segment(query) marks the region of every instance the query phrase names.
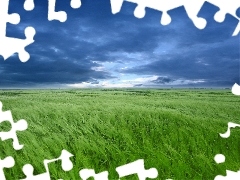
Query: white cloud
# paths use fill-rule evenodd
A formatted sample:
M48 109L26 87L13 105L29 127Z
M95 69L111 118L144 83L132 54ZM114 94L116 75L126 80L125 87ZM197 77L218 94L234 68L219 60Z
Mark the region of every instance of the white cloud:
M175 80L170 83L167 84L166 82L166 85L183 85L194 84L203 83L206 81L204 80L192 80L178 79L179 80Z
M156 80L160 77L158 76L153 76L137 77L132 76L130 80L130 76L124 76L120 77L110 80L99 81L99 83L98 84L89 82L85 82L72 84L68 84L67 86L73 88L126 88L137 87L135 86L140 85L143 87L155 87L163 85L166 86L183 85L196 84L206 82L203 80L190 80L182 79L172 80L171 82L167 83L161 84L154 82Z
M157 80L158 76L150 76L148 77L142 77L133 79L123 80L121 81L125 83L138 84L142 84L151 83L151 81Z
M151 83L151 81L155 80L159 77L158 76L154 76L140 77L132 77L132 79L122 79L125 78L123 74L123 77L118 78L116 79L100 81L99 82L98 84L94 84L90 82L86 82L71 84L66 85L73 88L109 88L130 88L136 86L134 85L143 84L147 84Z
M127 88L134 87L134 85L127 83L113 83L109 81L101 81L103 82L99 82L99 84L94 84L86 82L79 83L73 84L66 85L69 87L76 88Z
M102 70L102 72L106 69L102 66L98 66L100 67L93 67L91 68L92 70L101 72Z
M60 49L56 48L55 46L51 46L50 49L54 51L56 53L60 52Z

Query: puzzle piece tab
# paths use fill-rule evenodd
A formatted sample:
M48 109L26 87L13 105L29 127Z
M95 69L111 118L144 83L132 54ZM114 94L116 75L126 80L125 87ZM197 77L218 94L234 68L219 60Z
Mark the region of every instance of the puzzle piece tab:
M125 0L126 1L137 4L137 6L134 12L135 17L139 18L143 18L145 15L145 8L148 8L162 12L162 15L160 23L163 25L167 25L171 23L171 18L168 13L168 11L172 10L179 7L184 6L189 17L192 20L196 27L200 29L202 29L206 26L206 22L203 18L197 17L197 15L200 9L204 2L204 0L193 1L189 0L168 0L170 1L158 0L159 1L153 0L144 1L140 0ZM124 0L115 0L111 0L112 13L114 14L118 13L121 9Z
M228 138L230 135L231 131L230 130L231 128L240 127L240 124L232 123L233 122L228 122L228 127L226 132L222 134L220 132L220 136L223 138Z
M0 158L0 179L2 180L6 180L6 179L3 169L6 168L10 168L14 166L15 162L13 158L14 157L9 156L7 157L6 158L2 160Z
M35 29L32 27L28 27L25 29L25 33L26 39L22 39L6 37L6 27L8 22L12 24L18 24L20 21L20 17L17 13L12 14L8 14L9 2L9 0L1 0L0 3L0 11L1 15L0 22L0 55L2 55L4 59L5 60L11 56L15 53L18 53L19 58L22 62L26 62L30 57L29 53L25 51L25 47L33 43L34 41L33 37L35 36Z
M50 172L48 167L48 163L49 164L53 162L57 162L55 161L61 160L61 165L63 170L66 171L70 171L73 167L73 165L70 159L73 155L67 151L66 150L62 150L61 154L58 158L49 160L44 160L44 166L46 170L46 172L41 174L35 175L33 173L34 169L32 165L31 164L27 164L23 166L23 172L26 176L26 178L21 180L51 180L50 177Z
M25 0L24 7L25 10L30 11L34 9L35 5L34 4L34 0Z
M232 88L232 92L235 96L236 95L240 96L240 86L236 83L235 83Z
M238 8L240 7L240 1L236 0L227 0L229 1L223 0L206 0L210 3L218 7L219 9L219 11L215 14L214 19L218 22L223 22L225 19L226 14L229 14L240 20L240 16L239 18L236 13Z
M59 20L61 22L65 22L67 19L67 13L65 11L61 11L57 12L55 10L56 0L48 0L48 20L50 21L55 20ZM75 8L80 8L81 6L81 0L71 0L70 4L72 8L77 9Z
M219 175L214 178L214 180L235 180L240 179L240 171L235 172L227 170L226 171L226 176Z
M215 14L214 19L218 22L223 22L225 19L226 14L229 14L238 19L239 23L236 28L233 34L233 36L235 36L239 33L240 29L240 17L237 16L236 12L237 10L240 6L240 1L236 0L231 0L230 2L225 0L198 0L194 1L190 0L167 0L169 1L161 0L149 0L145 1L141 0L110 0L111 4L112 12L114 14L120 12L122 5L124 1L137 4L137 6L134 12L135 17L139 18L143 18L145 15L145 8L148 8L162 12L162 15L160 23L163 25L167 25L172 22L171 21L171 17L168 13L168 11L175 9L182 6L184 7L188 16L192 21L197 28L199 29L203 29L205 28L207 23L206 19L197 16L200 10L205 2L208 2L218 7L219 7L220 10Z
M231 180L240 179L240 171L234 172L235 171L226 170L226 176L218 175L213 179L216 180ZM236 124L236 123L229 122L228 125L227 132L223 134L220 133L220 136L223 138L228 138L230 135L230 128L240 127L240 124ZM220 163L224 163L225 161L225 156L222 154L217 154L214 158L215 162L219 164Z
M158 172L156 168L151 168L147 170L145 169L144 164L144 160L142 159L140 159L136 161L122 166L116 168L117 173L118 171L119 177L120 178L125 177L130 175L137 174L139 179L140 180L147 180L145 179L150 178L152 179L157 178L158 174Z
M225 22L226 15L229 14L237 19L238 19L239 22L234 31L232 35L235 36L237 36L239 34L240 30L240 18L237 14L237 11L240 7L240 1L238 0L227 0L229 1L223 0L208 0L206 1L218 7L219 9L218 13L217 11L214 17L215 21L222 23L224 20Z
M5 122L3 121L8 121L11 125L11 130L7 132L0 132L0 137L2 141L9 139L12 139L13 141L13 147L15 150L19 150L23 148L23 145L20 145L17 136L17 131L23 131L27 129L28 125L26 121L27 120L22 119L17 122L14 122L12 116L11 111L8 111L2 112L2 104L0 101L0 123Z
M79 174L82 179L82 180L86 180L90 178L91 177L95 178L93 179L96 180L108 180L108 172L106 171L96 174L94 170L92 169L82 169L79 173Z

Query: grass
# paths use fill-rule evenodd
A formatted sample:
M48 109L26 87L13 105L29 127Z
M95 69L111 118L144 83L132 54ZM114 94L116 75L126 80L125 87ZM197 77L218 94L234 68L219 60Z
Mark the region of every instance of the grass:
M43 160L57 158L60 154L62 149L65 149L74 155L71 159L74 165L73 169L67 173L63 171L59 162L51 164L50 169L52 179L80 179L79 170L86 168L94 169L98 173L104 171L109 171L109 179L118 179L118 175L114 168L140 159L144 159L146 170L154 166L158 171L158 179L202 179L206 180L211 179L220 174L224 176L226 170L238 171L240 167L240 130L236 128L231 131L231 136L225 140L218 135L226 131L228 122L240 123L240 98L231 94L230 90L189 90L185 89L171 90L152 90L120 89L98 90L90 89L86 90L0 90L0 100L3 104L3 110L11 110L14 120L26 119L29 126L26 131L17 133L20 143L24 144L24 149L17 151L13 149L11 140L1 141L0 159L10 155L14 157L16 163L13 168L4 170L7 179L20 179L25 177L21 170L24 164L31 163L34 167L34 174L44 173ZM226 162L218 165L214 160L214 156L220 153L226 155ZM12 126L6 121L0 125L1 131L8 131ZM138 179L136 175L121 179Z

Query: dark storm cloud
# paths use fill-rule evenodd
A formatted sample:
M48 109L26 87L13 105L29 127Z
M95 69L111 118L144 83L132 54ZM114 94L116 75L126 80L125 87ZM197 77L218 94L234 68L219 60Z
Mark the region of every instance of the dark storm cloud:
M143 65L122 71L123 73L145 74L166 75L175 79L185 79L189 80L202 79L206 81L202 85L215 86L230 86L237 82L239 83L240 72L239 67L240 62L239 49L239 37L231 37L231 34L237 25L238 21L234 18L230 16L226 16L226 22L222 23L218 23L213 20L210 15L214 15L215 10L210 8L212 6L206 3L204 11L199 13L204 15L207 14L203 12L209 10L207 15L208 23L206 28L199 33L197 29L187 28L183 31L182 26L190 27L190 22L186 22L186 24L175 23L180 25L179 27L181 30L173 37L177 39L176 42L174 51L165 54L157 55L151 58L156 60L145 65ZM176 10L174 13L177 14Z
M94 67L101 67L101 62L116 62L124 64L131 61L133 65L129 68L115 71L119 73L136 74L140 76L145 75L157 75L160 77L153 83L162 84L172 82L172 80L185 79L189 80L204 79L206 84L225 85L227 86L239 81L239 41L238 37L230 37L238 22L232 17L227 16L225 23L217 23L213 20L213 16L217 9L211 5L205 4L203 10L198 14L208 20L207 27L203 30L198 30L193 24L187 16L183 8L179 8L169 12L172 18L171 24L167 26L163 26L158 22L161 16L160 12L147 9L147 13L144 19L138 19L134 17L133 12L136 5L129 3L124 3L121 12L115 15L111 13L110 1L106 0L100 1L96 0L92 1L82 0L82 8L74 10L70 8L69 1L57 1L56 6L56 10L63 10L67 12L68 18L66 22L53 21L49 22L47 19L47 1L35 1L35 9L31 12L26 12L23 8L24 0L11 0L9 12L11 13L18 12L21 16L21 23L18 25L8 25L7 31L7 35L12 37L25 38L24 33L25 26L33 26L36 30L35 42L25 49L31 54L31 59L26 63L21 63L16 55L4 61L0 58L0 76L1 78L0 87L27 86L50 84L71 84L85 82L89 82L93 84L98 84L100 80L107 80L114 77L114 73L108 70L99 71ZM131 54L143 54L139 57L133 57L128 55Z
M220 44L216 44L211 46L199 45L195 45L195 47L191 47L190 49L186 49L186 46L181 48L178 53L172 54L161 55L161 57L155 57L156 59L159 58L159 59L146 65L136 67L131 69L125 70L125 73L144 74L155 74L161 76L166 75L177 80L182 78L190 80L199 79L204 79L208 85L213 85L229 86L236 82L239 82L239 56L237 52L239 48L236 45L236 40L226 40L226 42ZM232 51L234 53L228 53Z
M169 77L158 77L157 79L152 81L153 83L160 84L164 84L169 83L174 81L174 79L170 79Z
M11 61L7 61L4 63L4 67L1 73L4 74L4 80L1 81L1 86L7 87L10 83L14 87L24 85L33 85L37 83L42 84L62 84L80 82L87 81L91 81L96 78L103 79L110 78L110 75L107 73L100 73L96 71L90 69L91 64L78 64L70 60L69 61L65 60L60 60L52 61L50 60L46 62L36 61L33 59L27 63L23 64L15 59L11 59Z

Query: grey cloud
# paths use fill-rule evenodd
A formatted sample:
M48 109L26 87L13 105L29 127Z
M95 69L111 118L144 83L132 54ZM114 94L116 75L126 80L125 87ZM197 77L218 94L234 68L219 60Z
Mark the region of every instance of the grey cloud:
M174 81L175 80L168 77L158 77L156 80L150 81L157 84L164 84L169 83Z
M206 3L198 16L207 18L208 22L207 27L203 30L198 30L188 18L182 7L169 12L172 18L171 24L167 26L163 26L159 23L161 14L160 12L147 9L146 17L142 19L138 19L134 17L133 12L135 5L130 3L124 3L122 10L119 14L112 15L109 1L102 1L94 0L92 1L82 0L82 7L76 11L70 8L69 1L57 1L56 8L67 12L68 16L68 20L64 23L53 21L49 22L47 19L47 1L36 1L36 8L31 12L24 11L23 6L24 0L18 1L11 1L10 8L10 12L18 12L21 16L21 23L18 25L8 25L7 32L8 36L25 38L23 31L26 26L31 25L35 27L37 32L34 43L25 49L31 54L31 59L25 64L20 63L17 57L12 57L5 61L1 58L0 61L0 76L1 78L0 87L9 86L57 84L89 82L98 84L100 80L113 78L112 74L117 73L136 74L140 76L149 75L157 75L161 77L154 82L157 84L165 84L174 80L185 79L189 80L204 79L209 84L220 85L229 85L234 82L239 82L239 41L238 37L231 37L236 20L228 15L225 22L221 24L214 21L213 16L217 9ZM104 62L115 62L126 64L131 60L133 67L121 70L97 71L92 67L100 66L93 61ZM142 54L144 56L132 58L126 57L124 53ZM114 53L119 53L115 56L109 56Z

